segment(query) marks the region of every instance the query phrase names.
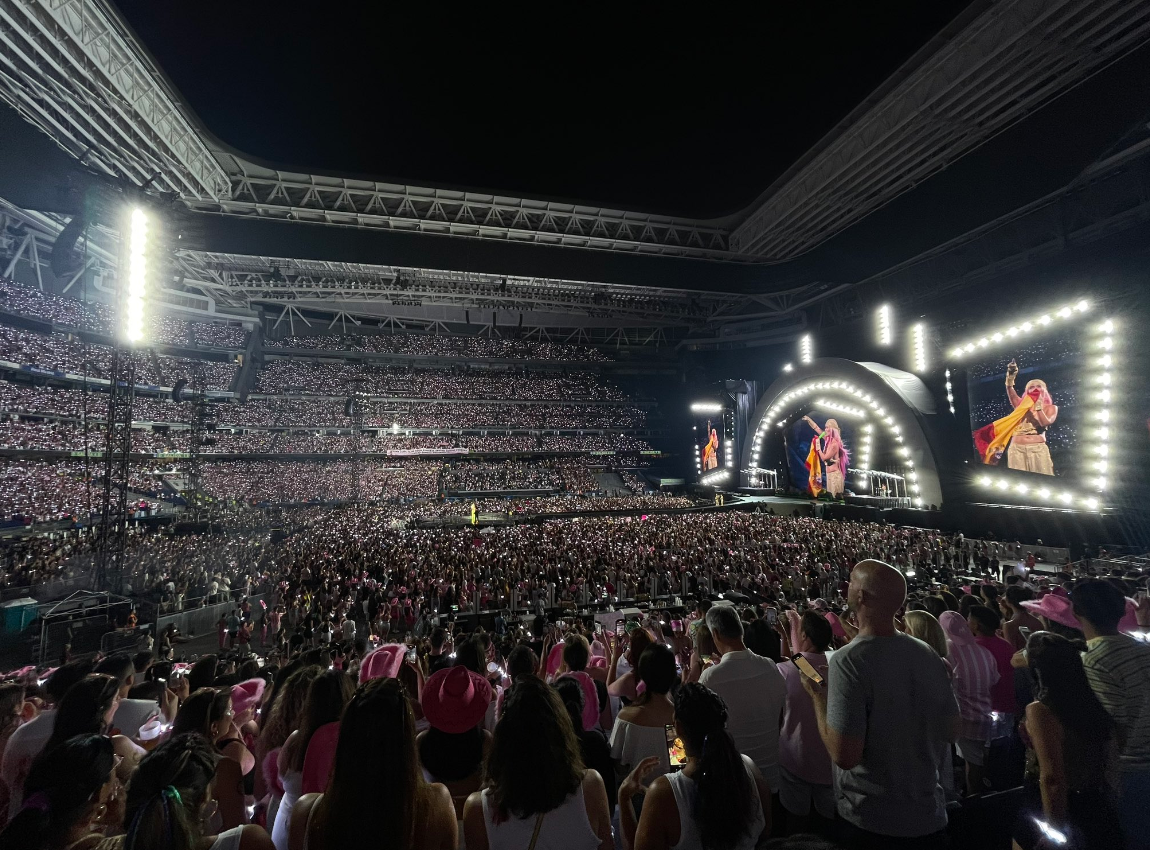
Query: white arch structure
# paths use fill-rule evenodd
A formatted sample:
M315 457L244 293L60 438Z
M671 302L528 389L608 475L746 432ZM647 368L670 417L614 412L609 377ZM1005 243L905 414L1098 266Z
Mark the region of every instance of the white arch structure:
M936 409L933 397L921 379L910 373L883 365L835 358L821 358L784 374L769 387L756 407L749 438L743 448L741 469L758 467L766 435L779 427L796 408L818 402L820 407L847 412L864 422L859 469L871 465L872 440L877 443L884 435L896 446L893 454L901 468L916 507L942 503L942 492L936 460L926 435L924 417L935 415Z

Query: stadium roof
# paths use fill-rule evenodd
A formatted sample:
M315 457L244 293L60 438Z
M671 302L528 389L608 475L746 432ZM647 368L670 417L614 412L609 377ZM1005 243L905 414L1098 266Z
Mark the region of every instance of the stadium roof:
M284 40L302 21L250 17L259 4L180 6L180 29L166 32L158 4L127 3L122 12L105 0L34 0L0 7L0 96L31 126L19 128L0 114L0 132L14 142L0 162L0 195L22 207L66 215L76 211L52 183L85 176L61 151L101 173L175 194L200 217L209 254L274 258L281 264L346 263L381 269L404 268L733 294L726 315L755 314L747 299L783 292L789 304L866 280L1073 183L1141 116L1150 58L1150 4L1136 0L1009 0L896 6L906 23L894 29L880 14L867 26L847 12L820 21L774 20L775 28L728 22L720 38L710 38L696 16L669 43L646 31L647 47L619 43L603 57L588 48L565 60L554 38L487 39L463 25L469 44L424 38L414 29L326 31L310 11L305 32ZM357 116L360 134L378 138L381 152L427 147L429 162L445 161L444 171L417 182L408 171L388 181L354 174L374 163L353 145L344 170L334 158ZM681 137L657 156L636 156L633 145L651 151L658 139L630 138L620 116L674 110ZM487 124L418 93L450 87L448 102L490 104L503 137L494 143ZM260 147L261 155L314 153L316 160L295 167L255 158L220 141L235 123L238 143ZM312 76L321 90L260 90L260 82L283 74ZM378 106L398 91L420 100L393 127ZM494 150L504 157L472 181L459 168ZM593 134L556 132L554 122L566 114L594 128ZM753 201L720 218L700 218L739 199ZM199 111L211 100L222 104L210 129ZM494 180L502 172L508 186L458 188ZM252 89L243 85L252 67L263 68ZM595 31L632 27L595 20ZM383 163L374 171L401 174L401 167ZM189 267L206 268L203 257L188 257ZM636 210L670 207L672 214ZM535 174L513 171L519 161ZM284 147L260 143L277 136Z

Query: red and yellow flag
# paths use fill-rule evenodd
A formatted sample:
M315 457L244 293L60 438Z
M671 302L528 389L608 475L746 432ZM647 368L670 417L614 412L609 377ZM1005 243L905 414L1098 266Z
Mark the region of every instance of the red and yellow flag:
M824 489L821 485L822 473L822 467L821 458L818 448L818 436L812 439L810 450L809 450L805 465L808 470L808 490L813 497L817 498L819 494Z
M1035 399L1032 395L1028 394L1023 396L1017 407L1008 415L973 432L973 437L978 454L984 464L995 465L1006 448L1012 436L1026 415L1034 407Z

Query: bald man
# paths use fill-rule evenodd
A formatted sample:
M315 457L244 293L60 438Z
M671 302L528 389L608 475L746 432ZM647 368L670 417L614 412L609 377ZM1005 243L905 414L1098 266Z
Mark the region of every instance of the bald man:
M804 677L804 684L814 703L819 732L835 765L836 810L845 824L844 845L857 849L912 847L921 850L945 846L945 798L939 783L939 755L958 734L959 711L943 661L926 643L897 631L893 620L906 599L906 583L901 573L885 563L868 559L857 564L852 572L846 601L858 620L858 635L831 656L826 685L820 686Z

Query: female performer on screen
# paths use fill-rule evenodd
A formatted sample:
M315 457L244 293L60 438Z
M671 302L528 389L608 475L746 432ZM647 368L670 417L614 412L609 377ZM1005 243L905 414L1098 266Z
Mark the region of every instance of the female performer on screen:
M719 464L718 456L719 440L717 431L708 421L708 428L709 434L708 441L704 446L702 454L702 468L704 472L717 468Z
M816 447L820 458L825 466L825 490L833 497L842 498L849 456L843 444L839 425L835 419L827 419L825 427L821 428L808 416L802 417L817 433L816 439L821 441L821 446Z
M1005 379L1006 394L1014 410L1011 414L976 431L974 437L982 462L986 464L996 464L1005 450L1008 468L1047 475L1055 475L1046 438L1046 430L1056 421L1059 408L1054 404L1045 382L1039 379L1029 380L1021 396L1014 390L1019 368L1015 359L1008 364Z

